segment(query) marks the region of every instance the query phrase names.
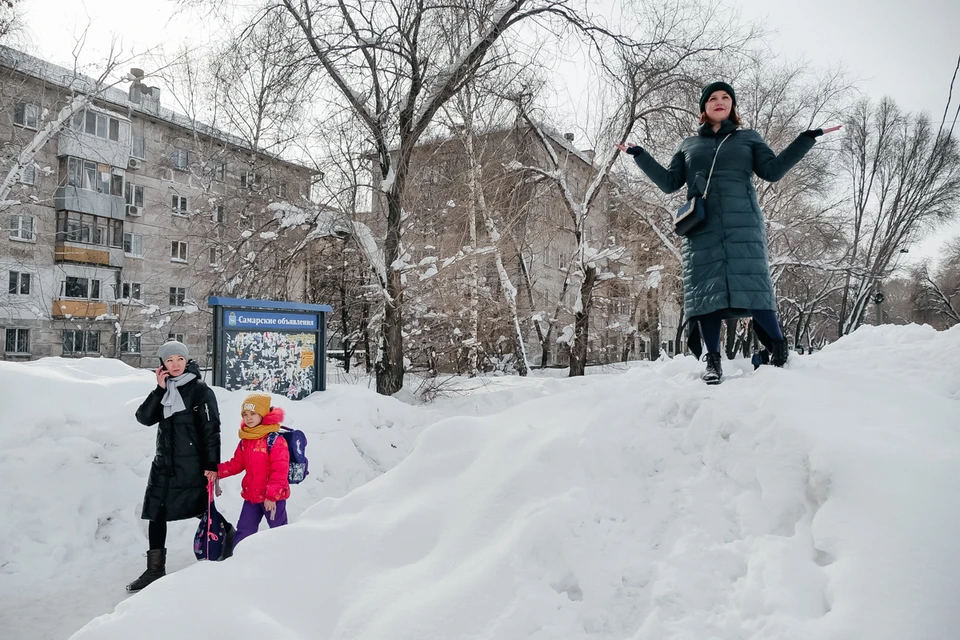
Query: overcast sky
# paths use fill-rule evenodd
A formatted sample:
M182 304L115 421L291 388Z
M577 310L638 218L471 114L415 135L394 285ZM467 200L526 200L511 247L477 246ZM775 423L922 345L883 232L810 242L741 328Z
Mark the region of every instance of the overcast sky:
M784 58L809 60L813 65L843 64L859 82L860 91L873 98L890 95L906 110L926 110L938 121L943 113L950 81L960 53L960 0L774 0L723 0L723 5L740 11L743 19L764 21L776 49ZM207 37L199 20L174 15L175 3L170 0L24 0L28 30L25 36L30 51L53 62L70 65L75 41L89 21L91 25L83 57L92 64L103 57L112 35L119 36L125 49L140 52L158 46L171 53L183 42ZM941 240L928 240L916 253L928 254ZM960 234L959 223L945 235ZM952 112L960 98L957 86Z

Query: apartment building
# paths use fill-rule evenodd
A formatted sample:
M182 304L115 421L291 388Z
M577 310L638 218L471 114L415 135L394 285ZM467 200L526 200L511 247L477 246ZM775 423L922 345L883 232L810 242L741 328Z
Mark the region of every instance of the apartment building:
M482 189L486 205L499 226L504 264L515 288L529 362L542 363L540 336L531 318L554 319L546 366L562 366L569 363L568 346L558 340L571 323L578 292L570 282L568 270L577 245L571 215L554 181L521 167L552 168L552 163L539 138L527 124L477 134L473 144L482 173ZM672 353L679 310L656 279L648 277L647 270L658 265L653 234L619 203L614 188L604 183L582 228L587 245L596 249L617 245L626 249L621 258L601 260L601 270L623 275L595 288L588 349L589 364L648 358L662 347ZM404 205L411 213L404 227L404 262L411 264L440 264L466 246L486 245L485 221L471 208L470 163L460 138L443 137L420 144L412 156ZM466 314L462 296L470 286L462 262L421 284L408 277L407 299L410 343L423 342L419 351L433 360L428 367L458 371L461 348L445 336L463 335L460 327ZM512 353L512 319L507 316L492 254L480 255L480 340L487 355ZM545 129L573 197L581 200L595 173L593 151L577 149L572 135ZM374 212L386 211L385 198L375 189ZM475 243L470 230L473 217L478 231ZM429 326L430 319L443 325L441 332ZM411 356L416 362L417 350L412 348Z
M0 174L4 177L29 146L39 147L0 206L0 215L9 230L0 236L0 333L4 337L3 359L32 359L49 356L99 356L120 358L135 366L153 367L157 345L169 339L183 340L202 363L212 351L211 319L205 302L210 295L246 295L237 286L256 259L267 260L254 244L260 237L276 239L270 230L271 203L302 203L308 198L312 173L307 167L253 151L243 140L160 106L160 89L146 85L141 71L132 69L124 87L104 88L91 79L10 48L0 46L0 143L5 164ZM303 299L304 271L290 260L269 276L279 284L268 292L287 300Z

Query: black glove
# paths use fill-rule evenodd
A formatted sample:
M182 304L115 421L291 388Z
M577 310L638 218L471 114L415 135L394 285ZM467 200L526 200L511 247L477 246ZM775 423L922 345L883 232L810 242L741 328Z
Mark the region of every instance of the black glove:
M821 127L820 129L810 130L805 131L801 134L810 138L815 139L823 135L823 130Z
M627 148L626 153L632 156L636 156L640 155L643 151L643 147L639 146L632 146Z

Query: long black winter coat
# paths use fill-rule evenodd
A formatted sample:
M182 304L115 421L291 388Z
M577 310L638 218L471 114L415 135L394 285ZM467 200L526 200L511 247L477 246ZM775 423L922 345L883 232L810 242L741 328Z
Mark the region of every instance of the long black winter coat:
M739 130L736 124L727 119L716 133L709 124L700 127L699 134L683 141L672 159L669 169L663 167L644 150L635 156L636 163L662 191L671 193L687 185L687 198L702 194L714 155L725 136L730 135L719 149L706 200L706 222L682 239L684 310L687 318L720 311L727 317L748 316L750 310L776 310L776 302L769 269L765 223L751 179L754 174L767 181L778 181L814 146L814 138L802 134L777 156L755 130Z
M200 378L199 367L191 360L185 369L198 377L178 389L187 409L164 419L162 405L165 389L158 386L149 394L136 412L137 421L146 426L157 425L156 454L151 467L144 498L142 519L172 521L201 516L207 508L207 481L204 475L205 470L216 471L220 460L220 425L218 407L214 393Z

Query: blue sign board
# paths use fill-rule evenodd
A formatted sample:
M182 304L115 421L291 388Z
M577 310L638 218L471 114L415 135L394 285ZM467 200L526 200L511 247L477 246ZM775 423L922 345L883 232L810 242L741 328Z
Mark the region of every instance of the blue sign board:
M211 297L207 302L213 311L214 337L214 383L229 390L248 389L283 395L291 399L301 399L316 391L323 391L326 387L326 315L333 310L327 305L294 303L290 302Z
M263 331L269 330L278 331L318 331L318 316L310 314L284 313L278 313L237 309L224 309L223 325L227 330L238 329L253 329Z

